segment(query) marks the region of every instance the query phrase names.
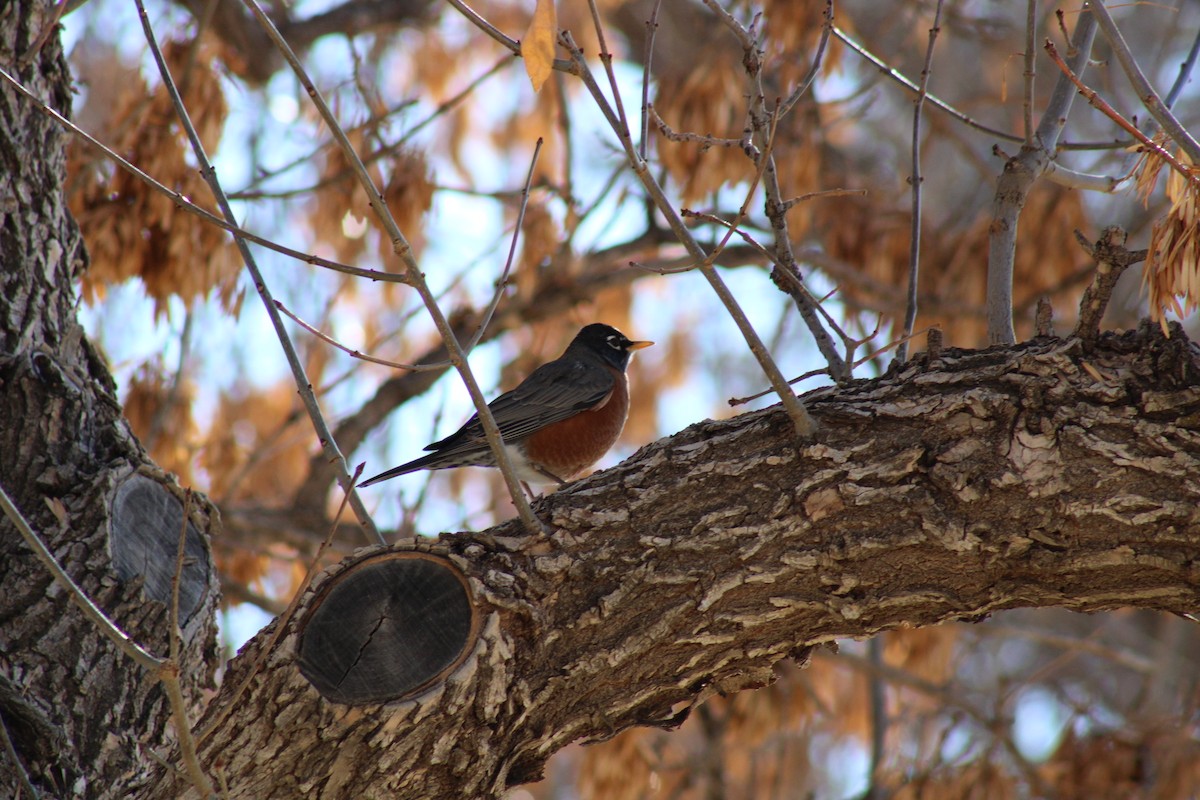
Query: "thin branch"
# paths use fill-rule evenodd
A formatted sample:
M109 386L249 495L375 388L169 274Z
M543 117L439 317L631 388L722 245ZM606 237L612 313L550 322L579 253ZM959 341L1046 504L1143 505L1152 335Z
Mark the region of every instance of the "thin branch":
M830 327L837 333L847 351L846 361L853 361L853 352L862 341L857 341L848 336L838 323L823 307L824 298L813 297L804 282L795 271L780 269L780 261L777 253L773 253L736 225L714 214L698 212L682 209L684 217L697 219L717 225L737 234L758 254L762 256L765 264L772 265L771 278L788 284L784 291L791 297L802 295L805 303L816 310ZM690 271L698 266L694 263L674 268L658 268L639 265L631 263L631 265L665 274ZM824 373L832 375L832 369L818 370L816 374ZM727 247L724 240L721 245L723 249ZM796 383L794 379L788 383Z
M844 31L835 25L832 29L833 35L886 76L915 95L919 90L918 85L884 60L867 49ZM936 95L927 93L926 98L934 107L965 124L971 128L1004 141L1019 144L1025 143L1023 137L983 124ZM1132 143L1128 141L1113 141L1109 142L1064 142L1059 145L1059 150L1119 150L1127 147Z
M350 486L345 459L339 451L321 411L302 363L291 341L267 284L245 239L235 236L235 242L273 326L322 449L329 460L339 466L338 479L343 486ZM145 38L157 65L164 85L168 92L180 123L187 135L202 176L208 184L223 216L231 223L236 219L232 208L180 96L155 36L142 0L135 0ZM354 496L352 502L358 520L368 538L384 543L382 537L361 500Z
M1137 93L1143 105L1172 140L1176 142L1194 164L1200 162L1200 145L1172 113L1168 105L1164 104L1143 74L1123 37L1102 0L1089 0L1087 7L1091 10L1123 69L1130 83Z
M757 43L755 38L748 29L739 22L725 7L715 0L702 0L705 6L718 17L721 22L735 35L744 51L750 51L757 50Z
M51 36L57 31L59 23L64 14L68 11L72 0L58 0L35 40L26 52L21 55L17 62L19 67L26 67L34 60Z
M853 357L858 347L872 340L877 336L882 324L883 319L882 314L878 319L875 329L869 334L859 340L851 340L848 349L850 353L848 357L852 368L856 368L872 361L888 351L926 332L932 335L941 333L940 329L934 326L928 326L914 332L907 337L895 339L857 359ZM745 404L768 394L772 391L767 389L748 396L731 398L727 402L732 407ZM793 385L820 375L830 375L827 367L809 371L789 380L789 384ZM843 338L850 339L843 332Z
M988 343L1012 345L1015 341L1013 322L1013 278L1019 217L1031 187L1054 159L1058 141L1070 112L1075 93L1070 79L1060 74L1035 133L1033 146L1023 146L1018 156L1008 160L997 182L988 239L987 283ZM1096 30L1096 17L1085 10L1079 17L1071 43L1071 59L1074 70L1079 73L1085 68L1091 52Z
M495 421L453 329L438 305L415 259L411 246L399 227L370 175L334 115L296 55L256 0L244 0L274 44L284 56L337 141L367 195L368 202L388 235L395 253L403 263L410 283L421 298L446 346L450 360L468 390L484 432L509 491L511 499L525 527L531 534L543 532L542 523L535 517L515 472ZM358 514L361 502L351 489L344 459L338 452L338 481L345 491L351 492L351 506ZM475 14L460 0L450 0L464 13ZM329 444L337 451L330 435ZM270 311L279 318L273 307Z
M1023 121L1024 145L1030 147L1035 146L1034 112L1036 65L1037 4L1037 0L1027 0L1024 57Z
M189 489L185 494L180 532L178 539L175 568L172 578L169 632L169 660L158 670L158 677L162 682L170 704L180 752L189 778L196 790L205 798L212 797L214 793L213 785L200 764L180 680L179 590L185 559L188 525L193 492Z
M1076 171L1065 167L1055 160L1048 164L1044 177L1057 185L1067 188L1084 190L1110 194L1116 193L1131 176L1130 174L1120 176L1098 175Z
M279 191L256 191L249 188L258 185L300 166L306 166L324 150L331 146L336 146L336 142L325 142L314 149L273 170L259 174L244 190L229 193L230 199L281 199L308 194L316 190L353 177L353 170L347 168L307 186ZM473 79L460 91L437 106L424 118L410 128L394 143L377 149L363 157L364 164L371 164L393 154L419 132L462 102L484 83L512 61L512 56L503 56L488 69ZM415 104L415 100L407 100L351 128L350 133L371 129L394 114Z
M496 286L493 297L469 342L464 347L465 352L470 353L481 339L485 330L490 323L507 287L518 241L527 209L532 181L539 155L543 145L543 137L538 137L521 194L521 201L505 265Z
M32 800L39 800L40 794L33 785L25 766L21 760L11 739L4 717L0 714L0 739L6 756L12 763L20 781L20 788L29 795Z
M638 156L645 161L647 157L647 151L649 116L650 111L649 92L655 39L659 27L658 18L662 0L656 0L646 24L647 30L647 37L643 55L643 71L642 94L641 121L640 135L638 147Z
M281 301L274 299L273 303L278 310L322 341L346 353L352 357L364 361L396 369L416 372L430 370L441 370L449 366L449 361L435 362L424 364L417 364L397 362L368 355L356 349L351 348L339 342L331 336L321 331L300 317L292 311Z
M630 128L627 116L612 65L612 55L607 46L604 30L595 0L588 0L588 5L598 40L599 48L599 57L606 73L620 124L621 130L629 132Z
M120 650L142 667L155 674L164 662L131 639L96 606L66 572L10 499L2 487L0 487L0 508L17 529L26 543L58 583L89 620Z
M648 108L661 135L673 142L680 142L697 143L702 145L702 151L714 146L743 149L745 142L742 138L721 138L713 136L686 132L676 132L664 121L651 104Z
M887 795L880 782L884 758L888 720L886 697L886 683L877 670L884 665L882 633L870 638L868 645L868 658L873 668L868 678L871 731L871 740L868 799L873 800L881 799Z
M787 211L800 204L810 200L830 197L853 196L865 196L869 193L867 189L852 189L839 188L835 189L820 190L805 193L793 198L790 198L782 203L783 210Z
M771 163L769 159L773 151L775 142L779 115L774 113L770 120L770 128L766 135L754 176L746 193L745 198L733 222L726 225L727 229L722 239L712 250L705 262L712 265L725 249L729 241L735 232L740 233L740 226L747 217L750 205L765 171Z
M885 664L874 664L867 658L846 652L841 652L836 659L867 673L875 673L896 684L914 689L940 701L943 705L956 707L962 710L978 724L980 728L999 742L1025 776L1034 790L1034 796L1043 797L1051 796L1042 777L1016 746L1011 735L1000 732L1010 728L997 726L995 716L977 707L951 689L918 677L905 670Z
M739 329L749 348L780 398L783 406L798 434L807 438L814 430L814 423L803 404L789 388L784 377L734 296L713 266L704 263L707 257L703 247L696 241L671 202L651 173L646 162L639 158L628 129L622 128L586 64L582 52L568 31L560 33L560 40L571 55L580 77L621 142L630 166L680 242L700 265L700 270Z
M1179 73L1164 102L1168 108L1173 108L1183 89L1190 80L1190 76L1200 55L1200 31L1198 31L1193 41L1187 57L1181 65Z
M475 26L516 55L522 55L520 42L508 36L501 31L476 12L462 0L448 0L448 2ZM574 64L571 60L555 58L552 69L574 75L578 74Z
M64 128L88 143L117 165L154 190L169 198L179 207L211 224L230 232L235 236L308 264L383 282L408 283L408 277L374 270L353 267L289 248L257 235L196 205L181 193L166 186L149 175L50 107L1 67L0 76L19 93L34 102L40 111Z
M491 319L502 297L504 288L508 285L508 277L513 261L517 239L525 215L532 178L538 155L544 142L539 137L521 195L522 199L507 259L501 277L496 283L496 290L472 338L464 348L468 353L475 348ZM275 305L280 311L321 340L357 359L396 369L415 372L446 369L452 364L448 361L442 361L423 363L402 363L367 355L356 349L348 347L304 320L285 306L281 301L275 300Z
M1053 43L1047 40L1045 48L1051 58L1063 73L1065 77L1071 81L1090 104L1102 112L1139 141L1143 148L1150 150L1167 163L1186 180L1195 186L1200 185L1200 176L1193 167L1183 164L1168 150L1148 137L1122 116L1105 101L1093 90L1081 81L1069 64L1062 59Z
M791 297L820 352L829 365L831 374L838 383L851 377L846 361L838 351L823 324L818 306L807 291L797 291L803 284L803 278L795 258L774 156L766 147L779 115L778 100L773 114L767 110L762 75L761 52L754 37L713 0L705 0L705 4L716 13L744 46L743 65L754 89L749 106L749 128L746 132L746 153L763 164L764 209L774 235L775 267L769 275L778 289ZM763 152L754 155L755 137Z
M808 72L789 96L782 104L779 112L781 116L786 116L809 89L819 73L829 39L832 34L834 17L833 0L827 0L823 16L824 20L821 33L813 60Z
M935 43L939 32L943 0L937 0L933 22L928 35L928 41L918 94L914 102L911 151L912 173L910 180L912 196L912 202L908 286L903 333L904 337L912 336L918 309L918 288L922 219L922 182L920 157L922 113L931 71ZM902 363L907 359L908 346L906 340L897 349L895 359ZM1032 7L1037 0L1029 0Z

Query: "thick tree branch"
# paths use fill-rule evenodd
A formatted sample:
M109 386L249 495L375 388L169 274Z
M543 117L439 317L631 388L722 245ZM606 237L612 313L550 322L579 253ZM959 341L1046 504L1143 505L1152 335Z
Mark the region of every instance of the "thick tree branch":
M542 500L538 513L553 522L553 537L526 537L515 521L479 534L445 534L435 546L408 543L407 549L439 551L465 573L482 619L482 633L461 669L411 702L354 708L324 701L297 671L294 649L311 595L254 682L252 696L200 751L205 767L221 763L233 798L393 796L419 798L497 797L509 785L537 779L547 758L572 741L606 738L632 725L676 725L705 697L768 684L781 658L807 659L812 647L838 638L867 636L885 629L983 618L1001 608L1055 606L1085 611L1133 606L1187 612L1200 605L1200 352L1176 327L1169 340L1145 325L1137 331L1103 337L1086 353L1079 340L1042 339L1014 348L940 352L934 369L923 354L885 378L811 393L805 401L820 424L815 441L798 444L787 417L777 407L726 421L701 423L643 449L631 459ZM239 682L270 634L269 627L230 666L226 686ZM373 555L363 551L320 578L315 591ZM172 796L171 780L163 778L154 797ZM223 708L223 694L209 708L209 716Z

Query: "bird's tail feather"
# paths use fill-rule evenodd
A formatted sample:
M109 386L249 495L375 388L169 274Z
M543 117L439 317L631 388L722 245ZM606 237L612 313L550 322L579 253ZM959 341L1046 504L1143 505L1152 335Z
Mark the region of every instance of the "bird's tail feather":
M434 463L444 458L444 454L434 453L392 468L357 484L357 488L365 487L402 475L428 468L436 469L442 466Z

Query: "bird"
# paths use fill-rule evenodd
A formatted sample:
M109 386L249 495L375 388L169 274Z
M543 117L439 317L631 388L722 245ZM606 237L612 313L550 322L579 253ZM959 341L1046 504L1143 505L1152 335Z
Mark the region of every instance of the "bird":
M596 463L615 443L625 424L630 403L626 370L634 351L653 345L651 341L633 341L609 324L592 323L581 329L560 357L536 368L526 379L488 404L519 480L526 484L563 484ZM498 466L486 439L477 413L456 432L423 448L431 453L385 471L359 484L362 488L411 472L471 466Z

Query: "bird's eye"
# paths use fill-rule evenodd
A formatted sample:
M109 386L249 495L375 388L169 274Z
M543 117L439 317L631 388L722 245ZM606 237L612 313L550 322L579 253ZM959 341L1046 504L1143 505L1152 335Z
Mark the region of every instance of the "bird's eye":
M615 349L621 349L621 344L618 337L614 336L608 336L606 340L609 346Z

